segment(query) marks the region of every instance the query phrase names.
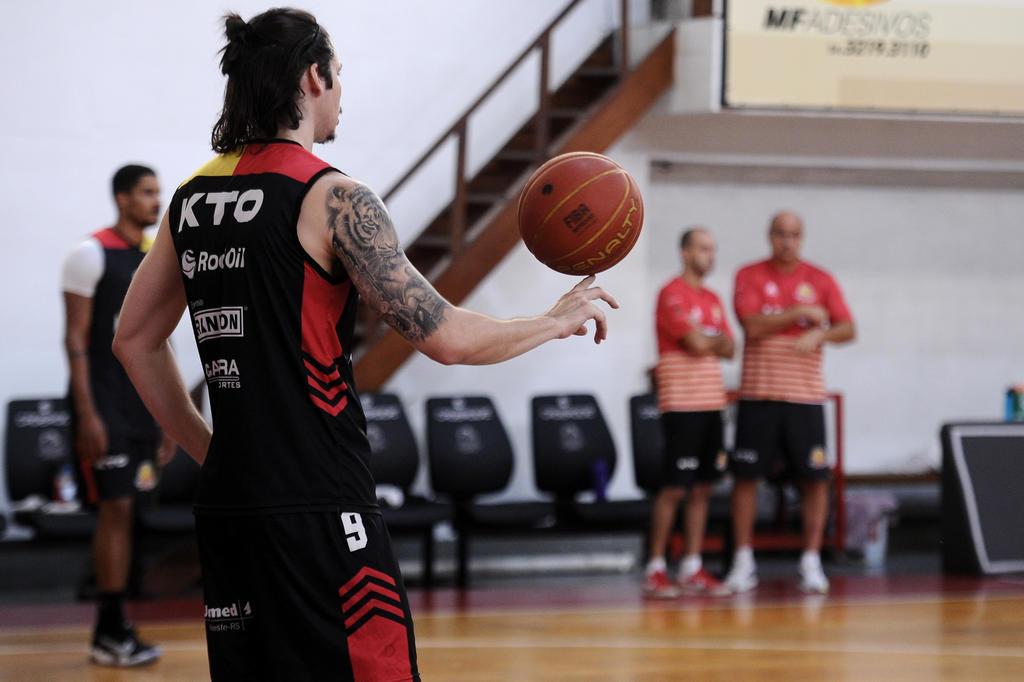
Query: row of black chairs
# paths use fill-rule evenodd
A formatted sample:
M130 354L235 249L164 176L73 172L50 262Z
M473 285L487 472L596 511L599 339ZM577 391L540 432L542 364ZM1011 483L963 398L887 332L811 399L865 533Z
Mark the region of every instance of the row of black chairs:
M374 457L373 468L377 483L399 487L408 501L399 509L383 508L389 529L395 534L420 534L423 539L424 582L432 581L432 527L445 520L455 527L457 542L457 584L468 584L471 539L483 535L514 535L541 532L646 532L650 513L649 499L606 500L603 493L618 464L615 443L595 396L582 394L541 396L531 399L533 465L536 488L547 497L544 501L484 503L479 498L505 490L512 479L515 457L509 436L493 402L486 396L436 397L426 401L426 441L430 486L437 499L427 500L410 495L421 462L407 414L397 395L368 393L363 400ZM638 486L650 495L656 492L662 481L662 440L655 397L641 394L630 399L634 474Z
M516 461L508 433L492 401L484 396L431 397L426 403L429 480L436 500L415 495L412 490L421 464L420 452L401 399L391 393L363 395L374 475L379 485L390 485L403 491L401 506L384 505L384 515L392 534L417 536L422 542L423 582L431 584L434 576L434 527L441 522L451 522L457 534L457 583L467 585L470 544L472 536L544 531L605 532L621 530L644 531L651 508L647 499L604 501L602 491L615 472L617 457L615 445L600 406L592 395L539 396L532 400L532 429L534 470L537 489L548 496L547 501L482 504L478 498L508 488ZM15 502L33 496L52 498L57 473L71 461L68 406L61 400L13 400L8 407L8 427L5 445L5 470L9 499ZM188 533L192 528L191 505L199 467L181 452L163 471L155 497L139 505L138 522L144 530L155 533ZM641 394L630 399L635 480L640 488L653 494L661 479L661 435L654 396ZM92 513L42 507L14 512L15 522L32 528L40 541L88 539L95 523ZM589 492L594 500L579 502L579 494Z
M61 494L57 489L62 471L68 471L74 475L69 407L64 399L29 399L9 401L4 452L4 469L8 499L15 508L11 515L15 523L32 529L35 539L41 542L73 541L90 538L95 527L95 515L86 509L52 504ZM160 472L160 484L154 495L143 497L138 506L138 521L145 531L160 533L187 533L194 527L191 509L199 467L182 451ZM85 492L79 488L74 501L81 503ZM25 502L33 498L43 503L26 507ZM77 484L81 485L81 478L73 476Z

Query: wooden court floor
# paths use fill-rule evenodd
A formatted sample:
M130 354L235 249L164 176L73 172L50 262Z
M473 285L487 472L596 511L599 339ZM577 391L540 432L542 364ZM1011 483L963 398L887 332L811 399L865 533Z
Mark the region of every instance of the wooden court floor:
M415 611L419 658L424 681L542 680L633 681L694 680L773 680L968 680L973 681L1024 680L1024 585L1019 590L956 594L922 594L816 598L794 596L765 602L762 598L646 605L637 600L620 605L556 605L551 606L450 608L449 604ZM0 627L0 680L33 680L148 681L208 679L202 625L197 621L148 622L141 628L145 636L163 645L165 657L153 667L130 671L113 671L92 667L85 662L86 626Z

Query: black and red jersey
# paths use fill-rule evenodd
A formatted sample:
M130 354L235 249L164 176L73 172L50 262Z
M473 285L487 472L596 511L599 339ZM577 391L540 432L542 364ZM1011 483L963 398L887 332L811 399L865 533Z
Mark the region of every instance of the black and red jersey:
M91 299L91 317L88 348L89 384L95 406L110 436L115 439L129 438L139 440L155 441L159 439L159 428L143 403L122 366L111 350L120 311L133 276L152 243L147 235L139 245L130 245L116 229L106 228L94 233L67 257L62 274L62 290ZM74 400L74 395L69 386L69 400Z
M178 188L170 204L169 224L180 265L191 319L211 398L213 437L202 471L197 498L197 513L376 505L365 419L353 383L351 355L357 291L342 269L328 273L305 252L298 239L297 222L304 197L317 178L334 169L295 142L273 141L251 144L236 152L215 157Z

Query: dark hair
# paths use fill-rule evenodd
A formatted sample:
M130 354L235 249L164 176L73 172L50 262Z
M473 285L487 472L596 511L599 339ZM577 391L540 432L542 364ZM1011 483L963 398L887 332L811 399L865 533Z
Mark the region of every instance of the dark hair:
M125 165L117 170L112 179L112 190L114 195L122 193L128 193L132 191L141 178L148 176L156 176L155 172L151 168L140 165Z
M297 129L302 117L298 102L302 74L310 64L316 64L318 72L330 88L334 86L330 63L334 53L328 34L320 26L312 14L292 8L276 8L265 11L247 22L234 12L224 17L226 44L222 51L220 66L222 73L228 77L222 110L212 132L212 148L219 153L230 152L253 140L274 138L280 126Z
M692 227L694 228L689 228L682 233L680 240L680 248L685 249L689 247L696 233L701 232L706 232L706 229L701 227Z

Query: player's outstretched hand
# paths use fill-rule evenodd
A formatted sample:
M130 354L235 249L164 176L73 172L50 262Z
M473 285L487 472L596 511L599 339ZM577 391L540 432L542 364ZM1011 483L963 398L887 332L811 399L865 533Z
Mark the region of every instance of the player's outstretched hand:
M594 339L596 344L607 338L608 326L605 312L595 305L594 301L600 299L614 309L620 308L618 302L600 287L592 286L597 278L593 275L587 277L562 296L546 315L558 322L560 331L559 338L566 338L572 335L584 336L588 333L585 325L587 321L594 320L596 325Z

